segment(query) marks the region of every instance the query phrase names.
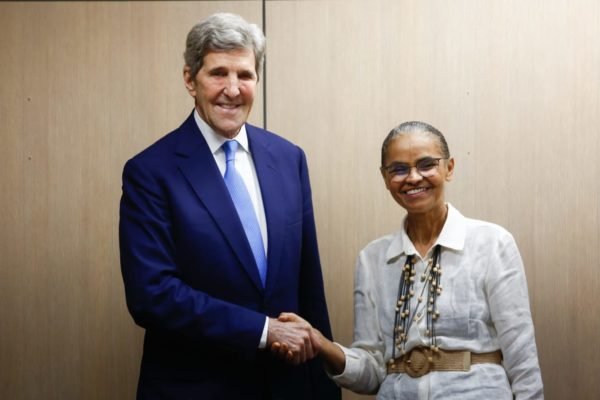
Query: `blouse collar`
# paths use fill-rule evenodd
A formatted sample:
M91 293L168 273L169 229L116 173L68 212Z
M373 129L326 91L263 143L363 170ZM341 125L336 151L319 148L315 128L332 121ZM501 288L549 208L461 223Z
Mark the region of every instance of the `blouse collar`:
M448 214L441 232L432 248L439 244L439 246L459 251L464 248L466 232L466 218L455 208L450 203L446 203L448 208ZM413 255L418 254L404 227L395 235L386 253L386 259L389 260L396 258L402 255ZM406 226L406 215L403 220L402 227Z

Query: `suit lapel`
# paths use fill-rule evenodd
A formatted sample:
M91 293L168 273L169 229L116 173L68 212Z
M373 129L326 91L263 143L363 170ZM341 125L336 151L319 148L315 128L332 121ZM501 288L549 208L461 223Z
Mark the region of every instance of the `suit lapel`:
M213 218L224 237L229 243L244 269L258 290L263 290L255 260L245 235L239 235L244 231L232 200L212 154L196 123L192 114L181 127L182 135L176 151L180 159L179 168L192 187L198 197Z
M269 147L269 143L260 129L246 123L246 129L248 136L249 144L259 183L264 207L268 234L268 252L267 256L268 266L266 285L267 289L272 281L276 283L278 270L282 253L283 240L285 232L285 219L284 206L285 202L280 187L282 178Z

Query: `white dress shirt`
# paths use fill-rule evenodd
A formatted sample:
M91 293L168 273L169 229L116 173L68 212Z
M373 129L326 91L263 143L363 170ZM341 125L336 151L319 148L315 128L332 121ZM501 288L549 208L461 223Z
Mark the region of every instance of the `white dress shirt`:
M246 129L244 124L234 139L239 143L235 156L235 163L236 169L241 176L244 182L251 199L259 224L264 246L265 255L267 254L268 244L266 218L258 179L250 151ZM228 139L216 133L200 116L197 110L194 110L194 118L202 134L208 145L222 176L225 176L226 166L226 160L225 153L222 146ZM268 318L267 316L258 348L262 349L266 347L267 334L268 330Z
M357 261L354 298L355 306L354 342L350 348L341 347L346 356L346 367L342 374L332 377L339 385L361 393L377 393L377 399L401 400L410 399L479 400L484 399L505 400L518 399L543 399L543 388L529 304L527 285L522 261L514 239L510 233L498 225L465 217L448 203L448 217L436 242L441 246L440 266L443 272L441 276L442 292L436 301L440 316L434 324L438 347L448 350L467 350L478 353L501 350L504 358L503 365L491 364L474 364L468 372L450 371L431 372L419 378L412 378L405 374L387 374L386 365L392 354L395 308L401 269L408 255L416 255L416 277L422 274L432 253L434 245L425 258L421 258L404 229L371 242L360 253ZM429 346L431 340L426 334L426 317L411 324L406 345L407 351L416 346ZM414 284L414 293L421 293L423 283L417 278Z

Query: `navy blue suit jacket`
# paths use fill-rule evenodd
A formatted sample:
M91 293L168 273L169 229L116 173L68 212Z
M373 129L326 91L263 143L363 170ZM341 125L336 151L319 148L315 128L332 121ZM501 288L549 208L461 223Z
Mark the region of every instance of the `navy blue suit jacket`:
M265 288L261 283L251 250L221 174L192 114L182 125L127 162L123 174L123 192L120 209L120 238L121 266L128 308L136 323L146 329L137 398L150 399L338 399L340 391L327 377L318 359L296 367L287 365L258 347L266 316L275 317L284 311L298 313L327 336L331 335L318 250L309 179L305 156L300 148L272 133L247 124L246 129L263 199L268 231L268 272Z

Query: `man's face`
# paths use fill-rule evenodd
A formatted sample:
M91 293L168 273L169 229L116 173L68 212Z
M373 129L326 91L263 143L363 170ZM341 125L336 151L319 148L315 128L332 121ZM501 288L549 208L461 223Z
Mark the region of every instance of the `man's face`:
M195 77L190 76L189 67L184 67L184 80L189 93L195 98L196 108L204 121L213 128L216 133L228 138L232 138L236 136L242 126L246 121L251 110L255 94L258 77L255 67L255 56L251 50L243 48L219 52L213 51L206 54L203 60L203 65Z

